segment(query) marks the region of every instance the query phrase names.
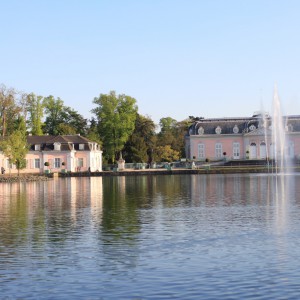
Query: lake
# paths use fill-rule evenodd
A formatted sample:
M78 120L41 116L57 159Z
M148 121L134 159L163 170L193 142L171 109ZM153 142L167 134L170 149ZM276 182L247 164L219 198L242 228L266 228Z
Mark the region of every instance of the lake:
M172 175L76 178L57 178L46 182L0 183L0 299L300 299L300 175L234 174L229 175Z

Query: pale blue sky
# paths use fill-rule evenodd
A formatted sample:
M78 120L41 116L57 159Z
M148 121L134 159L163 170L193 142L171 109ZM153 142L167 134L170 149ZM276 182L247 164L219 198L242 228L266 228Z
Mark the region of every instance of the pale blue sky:
M0 83L27 92L47 96L51 94L64 100L66 106L70 106L86 117L90 118L93 98L101 93L107 93L111 90L129 95L136 98L140 113L150 116L157 124L160 118L169 116L179 121L190 115L208 117L250 116L262 106L270 112L275 81L285 113L300 114L300 1L296 0L121 0L0 0L0 32Z

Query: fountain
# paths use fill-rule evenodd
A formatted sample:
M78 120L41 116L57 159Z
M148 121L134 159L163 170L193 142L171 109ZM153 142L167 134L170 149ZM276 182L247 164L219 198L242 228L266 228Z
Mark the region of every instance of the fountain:
M282 113L281 105L276 84L274 90L272 113L272 138L271 155L275 162L275 166L276 173L283 173L287 171L287 167L289 167L290 163L287 149L286 134L284 121Z

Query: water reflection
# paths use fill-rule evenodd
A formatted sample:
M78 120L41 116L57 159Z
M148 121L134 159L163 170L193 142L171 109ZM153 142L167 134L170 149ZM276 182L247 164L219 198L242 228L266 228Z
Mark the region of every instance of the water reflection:
M299 226L300 201L298 196L300 191L300 175L278 176L261 175L207 175L69 178L40 183L17 183L0 185L0 278L5 284L2 294L4 298L36 298L51 292L51 297L57 299L73 298L92 299L99 297L117 299L122 298L209 298L238 299L251 297L253 289L257 292L258 298L276 298L284 286L286 299L294 295L293 285L299 277L298 249L300 245Z

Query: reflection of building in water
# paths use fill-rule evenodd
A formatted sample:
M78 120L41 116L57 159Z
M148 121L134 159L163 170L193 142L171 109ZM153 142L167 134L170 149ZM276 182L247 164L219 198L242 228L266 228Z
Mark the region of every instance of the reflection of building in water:
M102 177L90 177L90 202L91 214L94 221L95 222L100 224L102 219L103 205L103 192L102 181Z
M272 175L257 175L230 174L226 175L191 175L191 197L192 201L195 206L204 205L233 205L240 204L245 205L254 204L273 205L274 203L279 207L287 199L296 199L295 188L295 176L282 176L286 179L279 179Z
M119 197L123 199L127 198L126 197L126 177L124 176L118 176L117 180L119 193Z

